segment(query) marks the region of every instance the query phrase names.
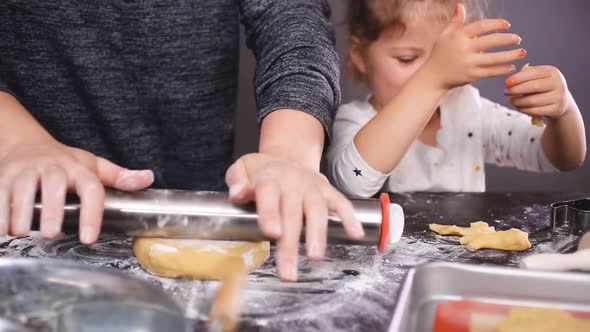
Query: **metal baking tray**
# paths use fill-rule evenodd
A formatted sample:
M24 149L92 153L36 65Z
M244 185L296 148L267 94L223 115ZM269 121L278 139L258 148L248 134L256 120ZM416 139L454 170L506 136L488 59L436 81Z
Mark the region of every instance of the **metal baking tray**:
M0 331L27 331L31 330L44 332L53 331L65 332L74 331L92 332L99 331L187 331L183 313L178 304L160 289L142 280L138 280L120 272L78 263L49 259L19 258L5 258L0 258L0 327Z
M437 304L448 301L466 299L505 305L537 307L549 307L577 311L585 311L590 312L590 273L572 273L546 272L522 270L516 268L438 262L421 265L410 269L399 291L393 316L388 332L428 332L432 331L434 316Z

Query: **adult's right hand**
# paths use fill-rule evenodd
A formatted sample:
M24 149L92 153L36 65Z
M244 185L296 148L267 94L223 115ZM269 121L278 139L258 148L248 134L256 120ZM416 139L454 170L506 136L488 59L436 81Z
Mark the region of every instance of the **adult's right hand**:
M126 169L86 151L66 146L52 139L22 141L11 145L0 157L0 236L8 234L18 236L26 235L30 230L36 193L40 188L43 207L41 212L40 229L41 235L45 238L53 238L60 234L64 214L65 196L68 191L76 192L81 200L79 235L81 243L89 244L96 241L100 232L104 204L105 186L127 191L141 190L152 184L154 176L151 170L134 171Z

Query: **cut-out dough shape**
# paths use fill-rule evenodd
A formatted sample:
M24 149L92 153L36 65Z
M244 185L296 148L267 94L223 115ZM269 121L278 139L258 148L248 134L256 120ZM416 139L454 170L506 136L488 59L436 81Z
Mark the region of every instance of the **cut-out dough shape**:
M456 235L463 236L473 234L480 234L491 233L495 232L495 228L491 226L487 223L482 221L478 221L476 222L470 223L470 227L462 227L454 225L429 224L429 229L441 235Z
M509 312L508 318L499 325L497 331L500 332L550 332L557 331L580 332L585 332L590 331L590 321L576 318L569 313L565 311L557 309L527 308L512 308Z
M464 236L460 239L460 243L466 245L468 250L473 251L484 248L505 250L522 251L529 249L532 246L528 239L528 233L522 231L514 228L505 231L483 234L473 234Z
M133 251L138 261L143 268L156 275L173 278L184 277L198 279L222 279L227 272L239 270L249 273L257 269L268 258L270 250L270 244L265 242L219 241L168 239L140 237L133 240Z

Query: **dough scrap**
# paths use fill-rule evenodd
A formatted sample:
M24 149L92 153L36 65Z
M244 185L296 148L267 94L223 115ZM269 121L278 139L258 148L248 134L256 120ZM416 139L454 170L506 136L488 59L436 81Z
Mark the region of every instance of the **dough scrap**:
M473 251L484 248L505 250L522 251L529 249L531 244L528 238L528 233L522 231L515 228L513 228L506 231L501 231L492 233L480 234L473 234L464 236L460 239L460 243L466 245L468 250Z
M521 251L529 249L532 246L528 239L528 233L522 231L514 228L509 230L496 232L494 227L483 221L479 221L470 223L470 227L462 227L454 225L429 224L429 229L441 235L456 235L461 236L460 243L466 246L468 250L473 251L484 248L493 249Z
M517 307L510 310L508 318L499 325L497 331L500 332L547 332L558 331L579 332L590 331L590 321L576 318L568 312L557 309L529 308L523 308Z
M429 224L429 229L441 235L456 235L463 236L471 234L478 234L491 233L495 232L495 228L491 226L487 223L482 221L478 221L476 222L470 223L470 227L462 227L454 225Z
M226 272L241 270L250 273L260 267L270 254L270 242L213 241L206 240L165 239L159 238L139 237L133 239L133 252L141 266L148 271L159 276L175 278L184 277L196 279L215 280L222 279Z

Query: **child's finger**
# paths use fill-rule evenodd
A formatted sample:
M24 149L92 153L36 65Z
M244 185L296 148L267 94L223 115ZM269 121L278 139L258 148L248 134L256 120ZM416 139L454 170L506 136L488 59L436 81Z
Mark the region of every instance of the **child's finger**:
M552 114L554 112L555 106L553 105L548 105L544 106L535 107L527 108L523 108L518 110L519 112L530 115L531 116L544 116L548 114Z
M516 67L513 65L499 65L497 66L485 66L479 67L475 69L475 76L479 78L488 78L508 75L516 70Z
M547 106L555 103L555 98L554 94L550 92L535 94L519 96L510 97L509 101L512 105L518 109L523 109L530 108Z
M477 60L479 65L488 66L510 63L517 61L521 59L526 56L527 52L523 49L515 49L517 50L504 51L500 52L482 53L477 55L478 59Z
M534 79L517 84L509 87L505 89L504 94L507 95L513 95L511 96L519 95L536 94L548 92L554 90L554 85L550 79L544 78L546 79Z
M491 49L515 45L520 45L522 38L516 34L506 33L493 33L495 34L486 35L479 38L474 39L472 43L473 46L476 51L485 51Z
M506 79L506 84L509 88L525 82L531 80L542 79L551 77L551 74L541 67L534 66L526 70L518 72L511 76Z
M478 35L486 34L498 31L506 30L510 28L510 24L508 21L501 19L483 19L485 20L480 20L467 25L463 28L463 32L470 38L474 38L480 36Z

